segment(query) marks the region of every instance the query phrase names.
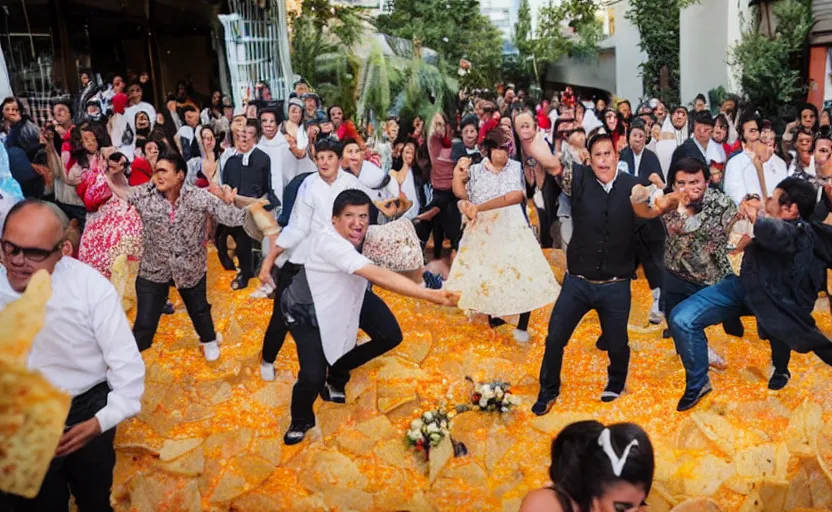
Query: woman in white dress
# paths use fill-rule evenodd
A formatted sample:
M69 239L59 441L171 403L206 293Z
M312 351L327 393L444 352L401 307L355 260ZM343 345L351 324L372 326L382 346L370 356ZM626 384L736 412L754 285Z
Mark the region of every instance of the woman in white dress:
M469 220L460 243L460 248L451 270L446 288L461 292L460 308L489 315L492 328L505 322L496 317L521 314L514 335L515 340L521 343L529 342L527 330L530 312L553 302L559 290L550 266L542 252L524 212L525 187L523 170L520 163L509 159L508 152L511 142L505 131L498 127L488 133L483 144L483 153L487 156L480 164L470 165L470 159L462 158L454 171L453 191L460 199L460 210Z

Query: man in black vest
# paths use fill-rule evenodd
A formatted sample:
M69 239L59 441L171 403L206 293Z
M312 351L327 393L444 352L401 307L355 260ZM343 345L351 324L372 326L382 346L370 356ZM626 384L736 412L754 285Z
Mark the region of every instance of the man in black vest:
M566 158L552 167L547 165L547 172L559 178L562 189L571 199L574 230L567 252L567 271L562 288L550 318L545 352L540 371L540 392L532 410L537 416L546 414L560 393L564 349L579 322L591 310L597 310L609 352L608 383L601 397L604 402L614 401L625 389L630 355L627 327L631 301L630 284L635 256L635 240L633 235L640 222L636 220L630 201L630 191L639 182L636 177L618 170L618 155L609 134L602 133L592 137L588 143L592 168L570 163Z
M237 138L237 147L236 154L229 158L222 171L222 183L237 191L237 195L245 198L256 199L265 197L272 207L279 205L279 200L275 197L271 182L271 164L269 155L254 146L259 137L259 126L256 120L249 119L244 129L235 134ZM236 253L239 260L239 268L237 277L232 281L231 286L233 290L244 289L255 275L252 250L254 243L242 227L231 227L225 231L234 238L236 245Z

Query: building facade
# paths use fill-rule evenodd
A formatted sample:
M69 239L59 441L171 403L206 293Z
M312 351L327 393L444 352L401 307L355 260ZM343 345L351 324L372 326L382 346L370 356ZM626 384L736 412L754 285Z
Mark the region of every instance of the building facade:
M517 16L519 8L519 0L480 0L480 12L490 20L502 33L504 40L511 41L513 34L513 28L517 21Z

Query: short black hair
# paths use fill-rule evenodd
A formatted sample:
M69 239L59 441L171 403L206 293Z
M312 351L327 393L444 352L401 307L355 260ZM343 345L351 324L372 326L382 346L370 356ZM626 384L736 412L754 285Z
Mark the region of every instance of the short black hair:
M275 109L267 107L262 109L258 112L258 119L261 123L262 122L262 118L264 114L270 114L274 116L275 122L279 122L279 119L277 111Z
M630 133L634 130L640 130L644 132L646 135L647 131L646 124L643 120L638 117L637 117L631 122L630 127Z
M54 102L52 106L53 111L56 106L61 105L65 106L72 114L73 110L73 109L71 100L62 98Z
M796 203L801 218L806 221L810 220L815 209L817 201L817 193L813 185L809 182L803 179L793 177L789 177L779 183L776 187L782 191L779 200L779 205L786 206Z
M680 172L688 174L695 174L702 171L706 184L710 179L710 170L708 165L702 160L698 158L689 157L685 157L679 159L675 164L670 167L667 178L667 191L672 191L672 187L675 182L676 174Z
M754 122L759 130L757 131L762 131L763 125L762 118L752 108L752 111L748 113L743 115L740 119L738 123L739 138L742 142L746 142L744 134L744 125L750 122Z
M480 119L474 114L467 115L461 120L459 130L460 128L460 132L466 128L467 126L472 125L476 128L478 128Z
M129 159L122 153L118 151L115 151L117 152L113 152L109 157L108 160L116 162L120 162L123 158L124 159L126 164L129 164Z
M632 106L629 100L625 99L618 101L617 107L623 104L624 104L628 105L632 110Z
M694 124L702 124L707 125L712 127L715 126L715 121L711 113L707 110L703 110L694 114L693 119Z
M698 93L694 99L694 102L701 100L702 101L705 103L707 103L706 97L701 93Z
M362 206L367 205L369 210L369 205L372 203L370 197L363 191L356 189L347 189L338 194L338 196L334 199L332 217L341 215L348 206Z
M187 170L187 165L184 159L177 151L167 151L158 158L158 162L164 160L169 162L173 164L175 172L180 172L185 173ZM155 141L147 141L150 142L157 142Z
M183 117L185 113L192 112L198 113L198 110L192 105L188 104L181 108L182 113Z
M349 137L341 141L342 150L346 148L347 146L351 144L360 145L356 139Z
M324 152L328 151L333 152L337 155L338 158L341 158L343 150L343 146L339 141L328 138L324 138L315 142L315 149L316 153Z
M599 132L591 136L587 142L587 148L591 154L594 145L598 143L604 141L608 141L614 146L613 140L611 135L605 132L600 132Z

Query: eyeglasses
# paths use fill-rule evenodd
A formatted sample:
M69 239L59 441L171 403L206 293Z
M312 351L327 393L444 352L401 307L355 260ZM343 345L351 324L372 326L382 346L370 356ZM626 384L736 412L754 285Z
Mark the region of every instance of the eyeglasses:
M59 242L50 250L38 248L29 248L21 247L9 241L0 238L0 246L4 254L10 257L16 256L22 253L25 259L31 262L41 262L45 260L60 249L63 244L63 239Z

